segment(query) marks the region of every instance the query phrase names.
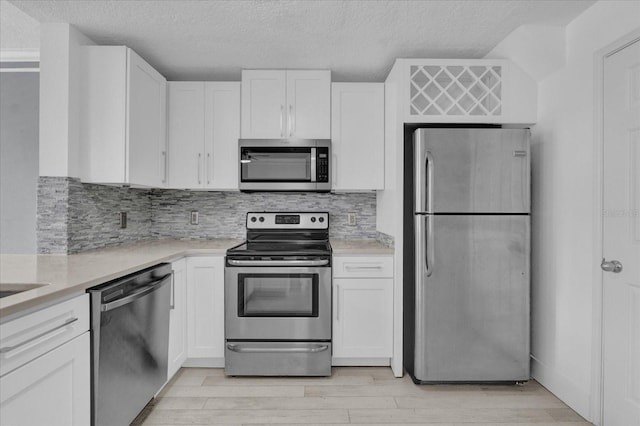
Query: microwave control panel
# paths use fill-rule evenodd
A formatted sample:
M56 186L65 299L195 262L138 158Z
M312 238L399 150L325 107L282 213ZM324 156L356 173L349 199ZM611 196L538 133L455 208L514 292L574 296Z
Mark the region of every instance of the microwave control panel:
M317 158L316 163L317 170L316 171L316 182L329 182L329 149L325 147L318 147L316 153Z

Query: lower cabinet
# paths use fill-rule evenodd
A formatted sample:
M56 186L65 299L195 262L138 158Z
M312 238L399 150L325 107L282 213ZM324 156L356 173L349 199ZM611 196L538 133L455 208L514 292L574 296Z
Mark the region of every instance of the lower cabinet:
M393 347L393 260L391 256L344 256L334 255L333 302L333 365L390 365Z
M187 257L187 360L184 365L195 367L224 367L224 256L212 256L210 257Z
M186 258L172 263L173 276L172 281L172 289L170 311L170 316L168 370L167 379L170 380L183 364L187 358L187 273Z
M40 425L63 426L85 426L91 423L90 354L89 311L89 302L87 294L78 297L27 315L4 324L0 328L0 338L2 374L0 378L0 424L18 426Z

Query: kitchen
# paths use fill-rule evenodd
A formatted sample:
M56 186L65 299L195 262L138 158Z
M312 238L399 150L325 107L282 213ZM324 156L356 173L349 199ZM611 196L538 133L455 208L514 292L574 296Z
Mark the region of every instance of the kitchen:
M593 54L637 28L637 4L599 2L570 18L562 27L523 27L513 32L483 57L514 60L535 79L532 92L537 95L537 104L515 105L523 110L533 109L532 144L533 183L532 282L532 376L589 421L599 423L599 396L596 324L598 320L594 262L596 221L590 214L576 215L576 211L592 212L594 208L593 194L595 155L591 142L588 150L580 149L579 141L593 141L595 132L590 128L597 101L592 98ZM347 241L360 239L390 243L390 236L395 237L395 268L401 267L399 253L401 234L397 229L394 188L393 161L399 160L390 142L394 137L388 124L384 129L384 173L383 191L378 181L366 181L368 192L304 193L289 197L284 194L210 192L106 187L64 178L82 176L79 164L81 116L73 82L77 81L76 47L87 39L77 29L45 23L41 26L40 65L41 79L40 134L48 136L40 139L40 183L48 179L50 193L68 198L69 210L62 210L63 218L43 214L39 235L50 235L55 242L44 248L80 253L93 268L100 268L100 262L85 251L109 241L122 244L152 237L156 239L199 239L191 250L207 250L207 241L213 238L244 239L246 214L254 206L274 205L277 212L294 210L331 211L330 239ZM15 295L0 302L4 317L12 313L7 305L11 297L17 300L27 295ZM120 232L118 211L127 211L128 228ZM96 216L110 217L102 229L89 226ZM402 369L402 360L389 356L394 372ZM387 76L387 72L369 81L393 83ZM197 225L189 225L191 211L198 212ZM60 90L60 78L70 82L69 91ZM396 321L392 335L400 337L402 330ZM133 253L126 253L118 262L132 261ZM57 59L60 54L68 55L66 65ZM574 152L581 152L583 161L574 161ZM333 69L331 82L342 81ZM401 347L401 342L393 340L395 354ZM595 33L592 28L606 28L606 34ZM158 247L160 258L171 256ZM199 176L197 166L190 166L194 176ZM67 226L61 237L59 223ZM356 225L349 225L349 218L354 216ZM389 100L391 93L387 88L385 102ZM239 72L231 81L240 82ZM223 164L212 171L225 170ZM233 214L220 214L225 210L232 210ZM152 243L144 248L152 253ZM333 243L334 255L340 248ZM203 267L221 268L220 264ZM391 277L400 280L397 272Z

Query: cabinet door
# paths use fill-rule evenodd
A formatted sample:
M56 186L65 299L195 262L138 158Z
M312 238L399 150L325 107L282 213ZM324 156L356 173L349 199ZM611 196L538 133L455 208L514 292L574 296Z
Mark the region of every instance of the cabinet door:
M81 74L80 125L80 177L83 183L127 183L129 178L126 166L127 148L125 141L126 129L127 73L127 48L123 46L82 46L81 51Z
M172 263L173 276L172 281L172 290L170 316L169 343L168 370L167 378L169 381L180 368L186 359L187 355L187 320L186 316L187 300L187 281L186 260L183 259L176 262Z
M236 82L216 82L205 84L205 172L204 180L206 188L221 190L238 190L238 182L239 156L238 140L240 136L240 84Z
M90 401L90 362L89 331L85 333L0 378L0 424L20 426L40 425L63 426L82 426L89 425L91 420Z
M128 118L127 122L129 154L128 161L130 184L159 187L165 186L166 178L165 158L166 152L166 79L132 50L128 49L129 56L128 71Z
M332 88L332 112L331 133L333 156L333 165L332 190L375 190L384 189L384 83L333 83Z
M214 358L222 361L224 357L224 257L192 257L187 259L187 318L188 340L188 358Z
M388 358L392 356L392 333L393 317L392 313L393 293L393 279L379 278L334 278L333 283L334 312L333 323L333 358Z
M170 82L168 86L168 106L169 174L169 186L173 188L199 188L203 186L203 175L205 128L205 82Z
M284 138L286 126L286 96L285 71L279 70L242 70L242 109L241 120L242 138Z
M285 137L301 139L306 138L327 139L331 137L330 113L331 101L330 70L300 70L298 71L287 71L287 96Z

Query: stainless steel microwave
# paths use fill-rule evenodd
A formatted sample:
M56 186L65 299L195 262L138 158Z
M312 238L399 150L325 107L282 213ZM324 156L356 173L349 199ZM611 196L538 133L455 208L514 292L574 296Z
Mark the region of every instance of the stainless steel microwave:
M317 140L259 139L239 139L240 172L239 177L239 189L246 192L255 191L304 191L327 192L331 191L331 141L324 139Z

